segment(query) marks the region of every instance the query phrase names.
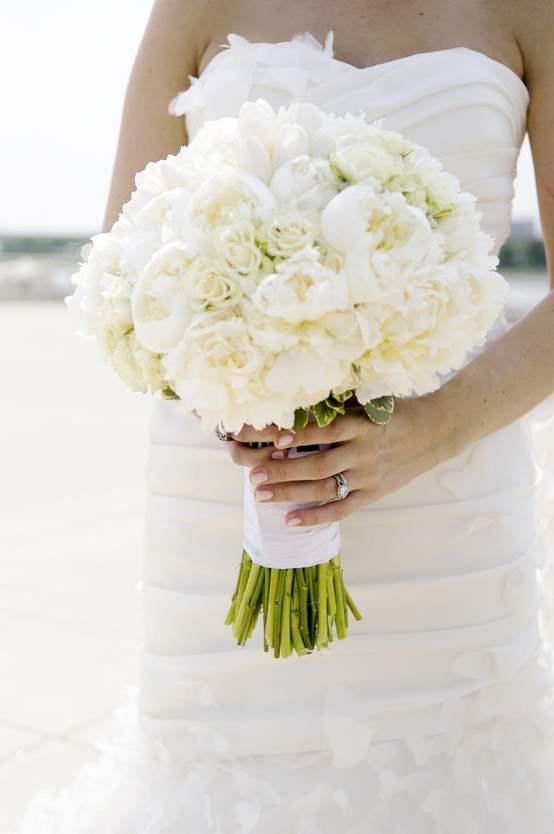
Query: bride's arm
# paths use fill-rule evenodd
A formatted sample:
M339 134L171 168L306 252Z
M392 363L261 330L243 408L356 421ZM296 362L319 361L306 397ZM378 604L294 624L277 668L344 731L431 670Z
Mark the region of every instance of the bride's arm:
M133 66L126 95L118 145L103 227L108 230L117 218L122 206L129 198L134 188L135 175L145 167L148 162L164 158L171 153L176 153L186 140L184 119L169 115L168 105L177 94L188 86L189 76L196 75L199 61L209 38L211 4L201 0L189 0L182 2L175 0L156 0Z
M439 390L427 396L397 401L394 416L387 427L371 425L359 408L336 420L326 430L310 426L295 435L294 445L333 443L338 445L326 452L289 460L281 452L270 449L249 450L236 443L229 444L235 462L254 467L251 475L263 500L303 502L330 501L336 494L336 483L331 476L338 472L346 473L351 492L346 499L289 514L289 522L311 525L341 519L367 504L403 486L425 471L462 452L472 443L520 418L554 391L554 292L551 292L535 309ZM554 55L549 34L554 31L554 11L551 3L538 1L521 11L526 17L518 36L526 67L525 79L530 92L529 130L535 164L543 230L549 265L554 268L554 156L551 151L554 132ZM279 446L279 432L270 429L255 438L275 441ZM237 438L246 441L254 439L254 433L245 429ZM287 432L281 432L287 445Z

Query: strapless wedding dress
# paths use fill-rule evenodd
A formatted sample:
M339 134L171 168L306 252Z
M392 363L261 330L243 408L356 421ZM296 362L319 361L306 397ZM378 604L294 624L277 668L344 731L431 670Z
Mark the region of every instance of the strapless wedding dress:
M197 420L180 412L178 403L160 402L153 411L143 592L145 627L138 728L133 726L56 801L34 803L20 834L453 834L549 834L554 831L552 677L540 617L541 535L534 508L538 477L526 428L519 422L498 432L400 490L349 518L342 526L344 576L364 619L351 625L348 639L307 657L277 660L262 651L260 636L238 649L224 620L236 574L242 540L242 472L230 462L224 445L201 432ZM236 114L243 100L265 98L275 107L301 99L338 114L360 111L426 146L478 197L483 227L500 245L508 233L515 162L525 129L528 94L521 80L506 66L465 47L418 54L361 70L333 58L329 39L324 47L308 35L278 44L253 44L231 35L228 46L172 105L176 114L185 114L190 136L207 120Z

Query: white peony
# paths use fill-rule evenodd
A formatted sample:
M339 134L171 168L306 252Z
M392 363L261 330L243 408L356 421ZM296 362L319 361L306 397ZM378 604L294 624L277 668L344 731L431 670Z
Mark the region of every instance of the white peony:
M191 267L191 259L186 247L177 242L168 245L155 254L145 266L132 291L131 299L134 325L138 341L145 347L154 352L163 352L173 347L182 337L193 316L195 311L187 295L182 289L182 283Z

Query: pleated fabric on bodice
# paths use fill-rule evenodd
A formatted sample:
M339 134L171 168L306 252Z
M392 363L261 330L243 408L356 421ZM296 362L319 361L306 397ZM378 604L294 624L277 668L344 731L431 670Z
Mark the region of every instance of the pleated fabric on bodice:
M307 34L282 43L252 43L237 35L228 36L229 45L212 59L198 79L192 79L191 87L174 101L173 113L186 113L187 132L191 138L204 122L227 116L235 117L244 100L266 99L275 107L285 106L294 101L308 102L336 115L363 112L369 121L381 121L384 128L398 131L426 147L443 162L445 168L458 176L464 189L476 195L483 213L482 228L500 244L510 232L510 212L516 161L525 131L528 93L524 83L510 68L480 52L464 47L421 53L365 68L359 68L333 58L331 34L323 48L311 35Z

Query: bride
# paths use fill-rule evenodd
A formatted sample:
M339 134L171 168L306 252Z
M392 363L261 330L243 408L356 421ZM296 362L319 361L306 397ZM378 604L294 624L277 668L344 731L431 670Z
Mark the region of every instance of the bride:
M540 617L542 540L535 510L537 475L524 416L554 390L554 303L552 293L512 330L499 319L484 350L433 394L398 401L390 424L375 427L354 407L324 430L310 425L295 435L271 427L257 433L247 427L224 443L202 434L195 416L182 415L176 402L160 402L153 412L144 569L145 636L137 727L128 730L55 801L32 804L20 834L406 834L546 834L554 829L551 775L554 766L553 679ZM547 2L408 0L157 0L130 79L106 220L109 229L133 189L134 175L148 163L173 153L207 120L236 114L243 100L265 98L275 107L300 99L337 114L360 111L428 147L478 200L483 228L500 246L508 234L515 162L526 129L532 144L546 248L551 260L554 246L554 167L550 145L554 118L554 8ZM290 527L342 521L344 575L364 618L351 627L349 638L325 652L276 662L256 645L238 649L223 622L242 533L242 469L248 466L257 501L306 503L286 516ZM294 458L290 448L321 443L331 448L316 455ZM337 501L337 473L347 485L346 496ZM253 440L272 443L255 449L245 445Z

